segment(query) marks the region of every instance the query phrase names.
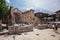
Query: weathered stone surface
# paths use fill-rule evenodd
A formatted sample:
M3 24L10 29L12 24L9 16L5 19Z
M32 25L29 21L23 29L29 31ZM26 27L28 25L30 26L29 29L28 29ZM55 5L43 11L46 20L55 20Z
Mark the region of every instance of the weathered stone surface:
M14 34L26 32L33 31L33 27L28 25L29 26L10 26L8 27L9 33L10 34Z
M41 30L44 29L50 28L48 26L48 24L41 24L36 27L36 28Z
M8 22L9 24L13 24L18 23L19 24L20 23L31 24L35 25L37 22L37 20L39 24L40 20L36 17L35 18L34 11L33 9L28 10L24 12L21 12L19 9L11 7L10 10L10 14L8 16Z

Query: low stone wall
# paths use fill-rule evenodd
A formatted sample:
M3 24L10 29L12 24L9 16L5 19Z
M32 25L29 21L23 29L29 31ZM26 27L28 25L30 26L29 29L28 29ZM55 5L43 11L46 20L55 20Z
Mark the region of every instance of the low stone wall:
M9 34L17 34L25 32L33 31L33 27L31 26L9 26L8 28Z
M42 30L43 29L52 28L51 25L47 24L40 24L42 25L37 25L35 28Z
M0 26L0 30L4 30L2 29L6 28L6 24L1 24Z

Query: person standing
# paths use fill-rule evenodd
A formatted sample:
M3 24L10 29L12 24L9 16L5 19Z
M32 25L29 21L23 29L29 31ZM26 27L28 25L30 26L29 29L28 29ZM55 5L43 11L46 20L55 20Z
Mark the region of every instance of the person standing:
M54 29L57 34L57 32L58 28L57 30L57 24L55 24L55 28Z
M57 24L53 25L55 24L52 25L54 32L57 32Z
M53 23L52 25L53 31L55 26Z

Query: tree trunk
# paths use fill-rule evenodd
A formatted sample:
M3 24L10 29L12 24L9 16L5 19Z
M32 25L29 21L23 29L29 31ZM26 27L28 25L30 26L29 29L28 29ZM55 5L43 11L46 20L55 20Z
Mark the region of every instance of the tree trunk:
M0 31L2 31L2 19L0 19Z
M0 19L0 26L2 23L2 19Z

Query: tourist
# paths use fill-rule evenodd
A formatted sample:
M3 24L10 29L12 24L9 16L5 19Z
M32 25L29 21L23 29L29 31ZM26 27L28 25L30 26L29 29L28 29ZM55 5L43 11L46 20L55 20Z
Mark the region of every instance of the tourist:
M57 23L55 26L54 24L52 25L54 32L58 33L57 32Z
M57 34L57 24L56 24L54 29Z
M52 25L53 31L55 26L53 23Z

